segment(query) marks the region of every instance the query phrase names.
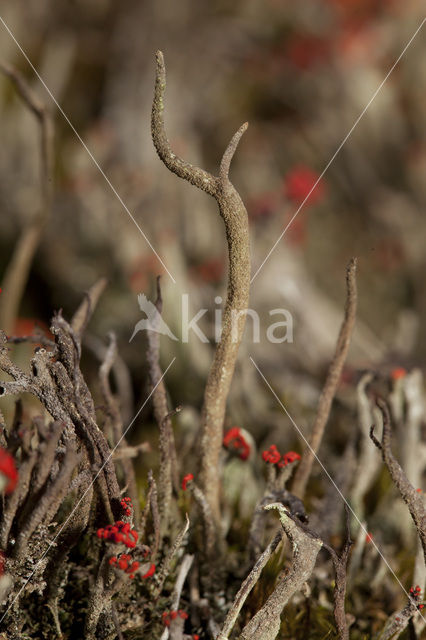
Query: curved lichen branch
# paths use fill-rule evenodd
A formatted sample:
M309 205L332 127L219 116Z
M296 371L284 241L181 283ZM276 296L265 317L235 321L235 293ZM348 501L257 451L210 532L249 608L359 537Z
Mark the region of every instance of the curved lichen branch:
M221 161L219 174L220 182L228 179L230 164L241 138L248 127L248 122L245 122L238 130L234 135L228 145L224 153Z
M310 576L314 568L317 556L323 544L322 540L303 528L297 520L293 518L287 509L280 503L271 503L263 508L268 511L274 509L278 511L281 524L290 541L293 552L292 564L283 577L277 583L273 592L261 608L251 619L244 628L238 640L272 640L277 637L280 628L282 611L294 594L301 589Z
M217 189L217 179L209 173L191 164L186 162L173 153L165 131L164 118L164 98L166 83L166 74L163 53L157 50L156 58L157 64L154 97L152 108L151 129L153 142L159 156L168 169L180 177L201 189L214 196Z
M185 161L173 153L165 131L164 116L164 98L166 83L166 74L163 53L159 50L156 55L157 64L154 97L152 111L151 127L153 143L161 159L168 169L177 175L211 195L217 199L218 191L221 182L228 177L230 163L242 136L249 124L245 122L234 135L225 151L221 161L219 179L208 172Z
M244 123L230 141L221 161L219 178L178 158L172 151L164 129L164 94L166 81L163 54L158 51L155 90L152 112L152 136L155 147L161 159L170 171L213 196L217 201L220 214L225 224L229 258L228 292L223 315L221 340L217 346L205 389L200 435L200 478L203 492L217 524L220 518L219 500L220 488L218 468L227 398L244 329L249 300L250 276L250 263L248 217L245 207L238 193L228 178L229 167L238 144L248 125Z
M409 481L404 471L392 453L391 444L391 421L388 407L385 401L378 397L376 401L383 417L383 429L381 443L374 434L374 424L370 430L370 437L377 448L381 451L383 460L387 467L393 481L400 493L409 510L415 525L422 544L423 552L426 560L426 510L421 496Z

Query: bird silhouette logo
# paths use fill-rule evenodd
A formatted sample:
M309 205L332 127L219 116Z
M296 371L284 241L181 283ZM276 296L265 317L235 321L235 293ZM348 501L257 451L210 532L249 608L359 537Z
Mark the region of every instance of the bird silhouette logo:
M148 300L144 294L138 294L138 301L140 309L146 314L147 318L145 319L141 319L135 326L134 331L129 341L130 344L134 337L139 331L146 330L151 331L165 335L174 340L177 341L178 339L163 320L161 315L155 305L149 300Z

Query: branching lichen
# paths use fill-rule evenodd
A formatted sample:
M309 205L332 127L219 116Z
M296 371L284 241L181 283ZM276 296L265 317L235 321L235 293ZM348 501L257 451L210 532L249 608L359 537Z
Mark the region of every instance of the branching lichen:
M209 503L216 522L220 520L220 494L219 457L222 441L226 402L233 374L239 346L243 334L249 299L250 275L250 263L248 221L246 209L238 193L230 181L228 176L231 161L240 140L247 128L247 123L243 124L231 140L222 158L218 177L186 162L173 153L165 132L164 119L164 95L166 83L164 60L162 52L157 52L157 67L151 126L153 142L160 158L169 170L214 197L218 205L220 214L224 222L228 246L229 264L228 289L223 318L221 339L217 346L206 384L202 414L200 436L201 460L201 482L203 491Z
M323 544L321 540L303 529L295 520L290 517L289 513L281 503L273 503L264 507L266 509L278 509L281 524L290 541L293 551L292 565L278 583L273 592L262 607L253 617L244 628L240 636L240 640L273 640L279 633L282 611L293 595L302 588L304 584L309 578L314 568L318 553Z
M411 516L416 527L422 545L424 556L426 562L426 511L423 496L419 494L409 481L404 471L392 453L391 444L391 424L389 410L386 403L381 398L377 398L377 403L383 417L383 429L381 442L379 442L374 434L374 425L371 427L370 436L376 447L381 451L383 460L387 467L393 481L400 493L409 510Z

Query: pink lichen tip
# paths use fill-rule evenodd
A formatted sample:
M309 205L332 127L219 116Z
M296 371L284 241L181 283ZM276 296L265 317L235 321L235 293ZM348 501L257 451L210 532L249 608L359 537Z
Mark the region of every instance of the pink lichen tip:
M191 473L184 475L182 482L182 488L184 492L187 488L187 484L193 480L194 479L194 475Z
M132 529L130 524L122 521L117 521L112 525L108 525L104 528L98 529L96 534L98 538L112 542L125 544L128 548L135 548L138 538L138 534L136 530Z
M18 473L15 464L14 458L4 449L0 447L0 491L3 490L7 494L12 493L16 487L18 479Z
M245 461L249 458L250 452L250 446L247 442L242 433L240 427L233 427L228 430L223 439L223 445L226 449L232 453L236 454L241 460Z

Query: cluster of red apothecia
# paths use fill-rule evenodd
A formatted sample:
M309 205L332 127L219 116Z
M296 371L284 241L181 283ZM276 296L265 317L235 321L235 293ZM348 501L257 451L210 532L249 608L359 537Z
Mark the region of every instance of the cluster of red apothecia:
M290 451L286 453L281 456L281 455L276 446L277 445L272 444L268 450L263 451L262 455L262 459L266 462L272 464L276 464L280 468L284 467L300 459L300 455L296 452Z
M414 586L416 587L411 587L409 591L410 595L416 600L420 599L421 595L421 589L419 585ZM418 609L423 609L425 605L423 604L419 604L418 607Z
M117 557L113 555L109 560L109 564L118 568L122 570L129 575L129 576L133 580L135 571L139 568L140 563L137 561L132 561L131 555L123 554Z
M169 627L172 621L179 617L184 620L188 619L188 614L184 610L181 609L177 610L165 611L162 615L162 621L165 626ZM192 637L193 640L199 640L199 634L193 634Z
M416 601L420 599L421 595L421 589L419 585L414 586L416 587L411 587L409 591L410 596ZM423 604L418 604L417 607L420 610L424 608L426 606ZM396 622L400 622L401 618L397 616L395 619Z
M133 579L137 570L138 570L140 566L140 562L132 560L131 556L127 554L122 554L118 556L112 556L109 560L109 564L123 571L127 574L129 574L129 578ZM140 577L144 579L151 577L155 572L155 565L151 564L147 572Z
M124 544L129 548L135 548L138 538L138 534L136 530L132 529L130 524L119 520L114 523L114 525L107 525L106 527L97 529L97 537L111 542Z
M169 626L170 626L171 621L179 617L185 620L186 619L188 618L188 614L184 611L180 609L178 610L165 611L162 615L162 620L164 625L168 627Z
M132 512L133 506L132 502L130 497L124 497L120 502L121 505L126 516L130 516Z
M241 429L237 427L233 427L228 430L224 437L223 442L223 446L231 452L237 455L243 461L247 460L250 454L250 446L245 439L241 432Z
M138 532L132 528L131 524L118 520L112 525L97 529L97 537L106 541L118 544L123 544L129 548L134 549L138 540ZM112 556L109 560L109 564L129 575L132 580L142 564L138 560L133 560L131 556L127 554L121 554L117 556ZM126 516L130 516L133 509L132 500L128 497L124 497L121 501L121 505ZM156 568L155 564L151 564L148 569L140 578L145 579L153 576ZM145 558L149 552L149 547L144 547L145 551L139 549L143 554Z

